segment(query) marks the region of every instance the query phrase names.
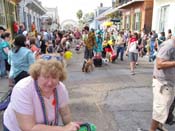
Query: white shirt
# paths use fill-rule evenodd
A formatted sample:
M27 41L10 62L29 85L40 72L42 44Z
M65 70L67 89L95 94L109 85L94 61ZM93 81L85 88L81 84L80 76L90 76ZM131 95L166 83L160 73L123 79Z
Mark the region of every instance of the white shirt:
M129 52L138 53L137 45L137 41L133 41L135 42L131 42L129 45Z

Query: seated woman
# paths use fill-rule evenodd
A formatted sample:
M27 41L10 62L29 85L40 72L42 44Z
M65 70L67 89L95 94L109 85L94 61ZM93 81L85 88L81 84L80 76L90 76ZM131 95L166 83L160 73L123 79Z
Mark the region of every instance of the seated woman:
M30 76L23 79L18 82L15 86L12 92L10 104L7 108L4 113L3 125L5 131L62 131L76 131L80 128L79 124L71 121L71 115L68 104L69 99L67 90L62 82L66 77L65 70L63 66L59 61L51 59L47 61L40 59L30 66L29 72ZM60 126L62 121L65 126Z

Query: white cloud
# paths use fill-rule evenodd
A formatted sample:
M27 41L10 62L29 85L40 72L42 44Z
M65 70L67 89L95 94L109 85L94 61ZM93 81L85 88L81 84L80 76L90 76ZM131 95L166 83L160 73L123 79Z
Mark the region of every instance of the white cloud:
M100 3L103 3L103 6L108 7L110 7L112 2L111 1L113 0L43 0L41 1L43 6L46 7L56 7L57 5L58 9L58 13L60 18L60 21L65 21L63 20L70 19L77 20L76 13L80 8L83 12L83 13L92 12L99 6L100 6Z

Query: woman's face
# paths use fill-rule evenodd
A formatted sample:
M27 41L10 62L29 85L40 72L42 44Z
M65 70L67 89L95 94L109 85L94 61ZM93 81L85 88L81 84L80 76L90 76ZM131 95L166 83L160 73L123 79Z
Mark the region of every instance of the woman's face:
M5 38L6 41L10 41L11 37L11 36Z
M45 94L50 93L55 89L57 84L59 83L59 79L57 77L53 77L51 74L47 74L41 73L39 77L38 78L38 84L41 90L41 92L45 93L47 93Z

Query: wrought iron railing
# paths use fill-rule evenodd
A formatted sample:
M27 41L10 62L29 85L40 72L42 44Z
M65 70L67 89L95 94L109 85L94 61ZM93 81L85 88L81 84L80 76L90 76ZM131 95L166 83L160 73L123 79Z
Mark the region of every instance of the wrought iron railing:
M119 0L119 6L131 1L133 0Z

